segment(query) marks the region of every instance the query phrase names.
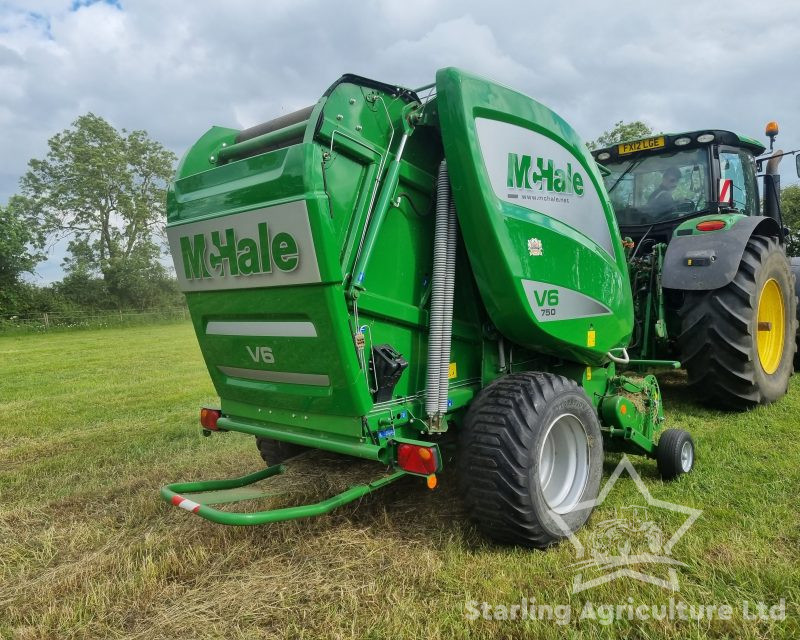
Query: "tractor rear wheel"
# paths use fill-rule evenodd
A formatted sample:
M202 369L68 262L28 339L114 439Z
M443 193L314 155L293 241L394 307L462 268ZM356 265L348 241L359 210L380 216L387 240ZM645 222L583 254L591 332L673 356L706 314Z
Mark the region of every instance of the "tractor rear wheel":
M747 243L739 268L732 282L717 290L687 293L681 313L682 325L679 341L682 362L688 373L689 384L698 389L709 402L721 408L742 409L775 401L785 394L793 368L797 322L795 311L797 302L793 276L783 248L775 238L754 236Z
M487 536L501 542L530 547L544 548L566 537L584 524L592 511L601 480L603 456L602 438L596 411L582 389L573 380L547 373L524 372L505 376L485 388L471 405L460 434L458 462L460 488L470 516Z
M256 437L256 444L262 458L267 465L274 465L282 462L287 459L294 457L307 450L307 447L277 440L260 437Z

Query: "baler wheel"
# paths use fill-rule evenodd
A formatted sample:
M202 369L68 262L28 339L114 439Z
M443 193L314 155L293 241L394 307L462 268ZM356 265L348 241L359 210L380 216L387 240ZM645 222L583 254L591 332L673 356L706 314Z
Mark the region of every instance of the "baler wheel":
M695 455L694 443L689 433L679 429L667 429L661 434L656 451L656 459L659 472L664 480L672 480L691 471L694 465Z
M601 480L603 456L602 437L596 411L582 389L573 380L547 373L524 372L504 376L486 387L470 406L460 435L458 461L460 488L470 516L487 536L501 542L529 547L544 548L566 537L584 524L592 511Z
M775 401L786 393L793 368L793 360L796 348L794 337L797 331L796 304L794 277L782 246L772 237L752 236L747 244L739 268L732 282L718 290L687 292L681 312L682 328L678 339L682 362L687 369L689 385L700 391L709 403L721 408L742 409Z
M307 450L307 447L266 438L256 437L256 444L260 454L265 463L269 465L274 465L282 462L287 459L297 456Z

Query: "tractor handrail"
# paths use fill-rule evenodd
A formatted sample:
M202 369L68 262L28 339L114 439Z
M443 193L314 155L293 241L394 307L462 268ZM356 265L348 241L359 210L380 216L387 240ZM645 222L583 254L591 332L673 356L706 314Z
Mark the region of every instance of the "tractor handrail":
M606 355L611 361L620 364L626 365L631 361L626 348L621 347L610 350ZM620 357L613 355L612 351L622 351L622 357Z

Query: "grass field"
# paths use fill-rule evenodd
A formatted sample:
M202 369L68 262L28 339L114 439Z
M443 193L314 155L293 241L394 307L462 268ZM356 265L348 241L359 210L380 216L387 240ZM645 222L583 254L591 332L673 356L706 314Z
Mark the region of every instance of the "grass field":
M216 399L189 324L0 338L0 637L17 638L261 638L434 638L689 637L800 638L800 419L800 379L793 380L789 397L775 405L739 415L711 412L692 404L679 378L664 386L668 420L694 433L698 451L696 472L671 485L661 482L651 461L631 459L654 498L704 510L673 550L678 566L679 593L627 578L572 595L576 556L570 543L542 553L501 547L486 542L465 520L450 476L444 473L438 490L430 493L418 479L408 479L322 518L254 528L223 528L164 504L158 496L159 486L174 481L236 475L262 467L251 437L231 434L202 438L196 420L199 405ZM732 620L670 621L616 621L609 625L579 615L590 605L666 605L670 598L691 605L731 604ZM523 621L467 620L467 601L516 604L525 596L543 604L572 606L571 619ZM624 474L579 537L585 544L620 509L643 502L630 478ZM741 602L776 604L785 599L785 621L744 620ZM677 528L686 516L667 512L650 516L665 530ZM307 470L303 478L315 490L321 486L320 475ZM606 477L620 458L607 456Z

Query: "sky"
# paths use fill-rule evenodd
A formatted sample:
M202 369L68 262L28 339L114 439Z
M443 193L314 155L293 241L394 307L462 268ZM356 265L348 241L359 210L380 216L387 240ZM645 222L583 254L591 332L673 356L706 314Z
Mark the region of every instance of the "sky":
M118 128L140 129L180 155L213 124L243 128L314 103L341 74L352 73L414 88L432 82L437 68L453 65L495 79L538 99L562 116L588 141L620 121L643 120L658 132L713 128L730 129L762 140L765 122L776 119L782 128L776 144L787 150L800 147L800 69L797 64L800 41L800 1L778 0L768 3L746 2L587 0L569 2L440 0L331 1L313 0L166 0L72 1L52 0L0 1L0 204L14 194L29 159L46 155L48 139L91 110ZM43 284L60 278L64 244L54 246L47 261L39 266L33 280ZM781 171L784 184L797 181L792 158L786 158Z

